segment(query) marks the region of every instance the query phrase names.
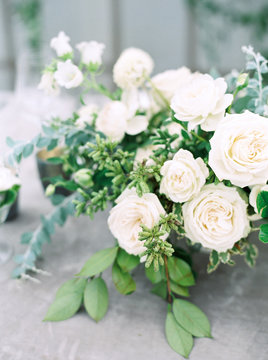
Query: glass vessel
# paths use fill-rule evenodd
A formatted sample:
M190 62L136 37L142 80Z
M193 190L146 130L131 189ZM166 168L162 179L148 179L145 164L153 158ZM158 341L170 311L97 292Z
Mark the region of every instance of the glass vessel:
M0 241L0 265L4 264L5 263L11 258L13 251L11 245L5 242ZM1 207L0 208L0 224L2 224L6 219L8 215L11 205L5 205Z

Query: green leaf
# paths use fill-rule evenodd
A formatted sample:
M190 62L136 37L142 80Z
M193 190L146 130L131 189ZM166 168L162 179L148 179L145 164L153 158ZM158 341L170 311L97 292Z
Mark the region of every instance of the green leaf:
M258 211L263 218L268 218L268 191L262 191L258 194L257 198L256 203Z
M218 252L214 250L213 249L210 253L209 258L209 263L207 267L207 272L210 273L216 270L220 264L220 260Z
M159 271L155 272L154 270L154 266L152 264L149 268L145 268L145 273L147 278L154 284L159 283L164 277L163 270L163 266L160 266L160 267Z
M90 277L100 273L112 265L116 257L118 249L118 247L116 247L112 248L104 249L96 253L87 261L82 269L77 275L77 276Z
M62 164L64 162L62 158L58 157L50 157L52 158L48 158L47 161L48 162L52 164Z
M166 320L165 329L166 337L169 344L172 349L179 354L186 358L188 358L193 346L193 338L191 334L190 334L181 327L176 321L174 315L170 312L168 312Z
M170 281L170 287L172 292L176 294L181 296L188 297L190 296L189 291L190 290L186 287L181 286L172 281Z
M263 224L260 226L259 239L259 240L265 243L268 243L268 224Z
M128 254L125 250L121 249L120 248L117 257L117 262L120 267L124 272L128 272L134 269L140 262L140 258L137 256L132 255Z
M197 306L193 304L188 301L180 299L175 299L173 303L173 309L174 315L178 323L187 331L193 335L197 337L211 337L210 323L207 317Z
M136 284L135 282L129 273L125 272L122 271L119 266L115 263L113 266L112 271L112 279L116 288L118 292L124 295L130 294L136 290Z
M29 157L32 153L34 149L34 148L33 144L30 143L26 145L23 149L22 154L24 158L25 158Z
M256 262L256 259L258 255L258 251L257 247L253 244L247 244L246 250L245 253L245 260L249 267L254 267Z
M151 293L155 294L155 295L159 296L165 300L166 300L167 296L167 283L164 281L158 282L160 283L155 284L151 291Z
M176 283L183 286L191 286L195 284L195 280L190 267L189 264L182 260L173 256L173 257L168 258L168 268L169 274L172 280Z
M79 309L81 305L83 299L83 295L84 289L86 285L86 279L71 279L62 285L57 292L54 302L50 306L44 319L44 321L60 321L65 320L73 316Z
M230 254L227 250L227 252L222 252L218 254L219 258L222 263L227 264L230 260Z
M84 303L87 313L97 322L103 318L107 312L109 300L108 295L108 290L105 281L101 278L95 278L87 283L84 294Z
M16 143L12 138L8 137L6 139L6 143L9 147L13 147Z

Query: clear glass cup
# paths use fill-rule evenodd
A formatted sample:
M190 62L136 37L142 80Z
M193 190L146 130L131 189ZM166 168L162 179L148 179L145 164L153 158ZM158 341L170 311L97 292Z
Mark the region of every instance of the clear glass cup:
M5 263L11 258L13 251L11 245L5 242L0 241L0 265L1 265ZM11 205L5 205L1 207L0 208L0 224L4 223L8 215Z

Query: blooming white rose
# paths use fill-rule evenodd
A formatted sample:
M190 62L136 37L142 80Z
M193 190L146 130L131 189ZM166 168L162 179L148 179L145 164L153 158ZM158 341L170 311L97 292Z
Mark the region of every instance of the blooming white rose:
M174 155L173 160L169 160L165 162L160 171L160 172L163 177L160 186L160 193L164 194L174 202L181 203L188 201L198 194L205 183L209 173L208 169L201 158L194 159L192 153L187 150L181 149Z
M208 74L195 74L192 78L192 80L183 87L178 90L171 101L171 108L174 110L176 118L182 121L188 122L188 129L192 130L199 124L204 131L214 131L217 127L218 123L224 118L225 110L232 102L234 96L230 94L225 94L227 88L227 84L223 78L219 78L215 80Z
M91 42L82 42L76 45L76 48L80 51L81 55L81 59L83 63L89 65L90 63L94 64L98 64L101 65L102 63L102 55L105 48L105 44L94 41L89 41Z
M258 214L257 204L256 203L258 194L262 191L267 191L268 193L268 184L264 184L260 185L256 185L252 187L249 197L249 201L250 205L254 208L255 213Z
M181 68L174 70L168 70L158 74L154 76L151 80L153 84L161 93L169 103L174 95L175 95L176 91L190 81L191 77L191 71L186 67L181 67ZM161 102L161 100L157 94L155 94L156 98Z
M140 226L142 223L149 228L151 228L159 222L161 213L164 216L165 211L156 195L152 193L147 193L140 197L137 195L136 190L132 188L131 190L127 189L122 193L116 201L117 205L110 210L110 215L108 219L108 223L110 230L115 238L118 240L120 247L130 254L139 255L147 249L143 246L144 242L138 239L138 235L142 230Z
M140 49L134 48L129 48L122 52L122 53L115 64L113 70L113 75L114 81L119 87L123 89L127 89L133 87L139 87L144 83L146 79L151 73L153 69L154 64L152 59L149 54L144 51Z
M97 118L96 123L96 127L97 131L101 131L102 132L113 141L121 141L125 134L127 127L127 108L122 102L118 101L112 101L107 103L104 107L100 112Z
M21 184L20 180L16 175L13 170L9 168L4 166L5 165L0 165L0 192L2 192L6 191L10 189L15 185L19 185Z
M214 184L205 185L197 196L192 200L184 204L182 208L183 212L184 224L186 235L191 241L199 243L206 248L215 250L218 252L224 252L233 247L235 243L242 238L247 236L250 230L249 220L247 214L247 204L240 196L235 187L228 187L221 183L216 185Z
M81 107L77 112L79 116L77 120L76 121L76 125L77 127L82 129L84 128L86 124L92 125L92 123L94 119L94 115L98 113L98 107L97 105L92 103Z
M44 91L46 95L59 95L60 91L60 89L54 77L54 73L50 72L46 72L42 75L41 80L38 86L38 89Z
M82 83L83 79L83 75L82 73L77 66L72 63L70 59L66 60L68 61L62 62L58 62L57 67L57 69L54 75L54 77L59 85L68 89L77 87Z
M56 52L58 56L62 56L64 55L72 52L72 48L69 43L70 39L62 30L61 32L59 32L58 36L51 39L50 45Z
M259 184L265 184L268 179L268 119L248 111L240 114L227 115L223 121L219 125L214 135L210 140L211 146L211 150L209 153L209 164L212 169L220 180L229 180L236 186L242 187Z

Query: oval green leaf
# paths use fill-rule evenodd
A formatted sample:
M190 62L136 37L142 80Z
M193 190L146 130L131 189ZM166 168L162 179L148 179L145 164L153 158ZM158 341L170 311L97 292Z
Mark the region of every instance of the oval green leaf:
M84 303L86 310L90 317L91 317L97 322L103 318L107 312L109 300L108 290L105 281L101 278L96 278L87 283L84 294Z
M263 224L260 226L259 239L259 240L263 242L264 243L268 243L268 224Z
M116 257L118 249L118 247L113 247L115 248L110 248L102 250L96 253L87 261L82 269L77 275L77 276L90 277L100 273L112 265Z
M67 319L73 316L79 309L81 305L83 298L83 294L86 283L86 279L71 279L62 285L57 292L54 302L50 306L44 319L44 321L62 321Z
M191 270L191 268L188 263L181 259L177 258L173 256L173 257L168 258L168 268L169 274L172 280L176 283L183 286L191 286L195 284L195 280Z
M112 271L112 279L118 292L124 295L128 295L136 290L136 284L135 282L129 273L126 273L121 270L119 266L115 263L113 266Z
M256 203L258 211L263 218L268 218L268 191L262 191L258 194L257 198Z
M203 312L203 311L193 304L188 301L180 299L175 299L173 305L173 309L174 315L178 323L187 331L193 335L197 337L211 337L210 323L207 317Z
M145 273L147 278L154 284L158 283L163 279L165 279L165 275L163 273L163 266L160 267L159 271L154 271L154 266L152 265L151 264L149 268L145 268Z
M166 320L165 329L166 337L169 344L172 349L179 354L186 358L188 358L193 346L193 339L192 335L183 329L176 321L174 315L170 312L168 312Z
M132 255L127 253L125 250L121 249L119 249L119 252L117 258L117 262L120 267L124 272L128 272L134 269L140 262L140 258L137 256Z
M189 291L190 290L186 287L181 286L177 284L172 281L170 281L170 287L172 292L176 294L181 296L188 297L190 296Z

